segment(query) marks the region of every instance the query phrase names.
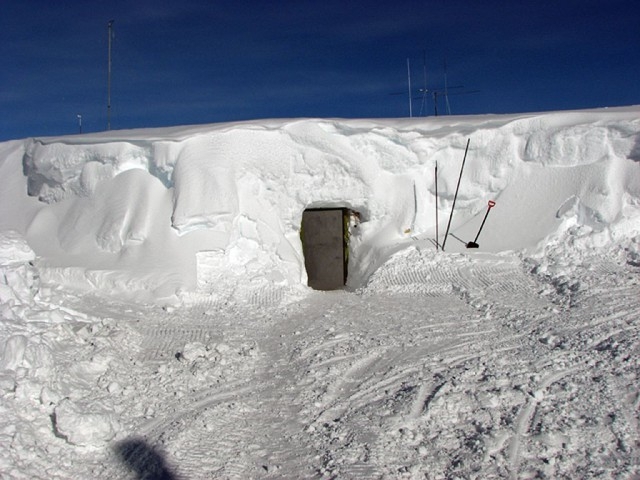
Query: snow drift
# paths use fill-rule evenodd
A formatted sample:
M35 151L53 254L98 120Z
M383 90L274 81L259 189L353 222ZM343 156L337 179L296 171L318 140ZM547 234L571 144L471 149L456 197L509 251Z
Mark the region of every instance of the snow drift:
M347 207L360 212L362 224L352 231L348 286L358 288L393 253L408 246L436 240L435 165L439 167L438 204L440 243L446 226L467 141L471 143L446 250L452 252L465 250L461 241L473 240L489 200L497 201L480 239L481 252L538 251L564 232L578 229L599 247L621 236L630 239L637 235L640 210L640 106L599 110L517 115L427 118L394 120L341 120L333 119L273 120L162 129L123 131L9 142L0 146L3 212L0 227L11 236L21 235L35 253L38 269L48 282L72 283L76 287L124 293L147 291L151 298L172 298L191 291L227 295L239 281L260 288L270 284L292 289L307 284L299 232L303 210L317 207Z
M640 106L605 110L519 115L390 120L276 120L11 141L0 144L0 447L0 473L7 478L505 478L635 478L639 475L640 341ZM348 207L360 213L359 224L351 226L348 291L316 292L307 287L300 235L301 213L312 207ZM442 243L467 141L470 146L445 254L435 251L437 225ZM479 250L465 250L464 242L474 239L490 199L497 202L479 239ZM435 165L438 169L438 226L436 222Z

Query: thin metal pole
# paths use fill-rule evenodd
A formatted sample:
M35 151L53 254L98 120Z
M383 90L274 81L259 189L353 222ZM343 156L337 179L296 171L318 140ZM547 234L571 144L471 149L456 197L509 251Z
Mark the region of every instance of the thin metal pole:
M443 241L442 250L444 251L451 223L452 220L456 202L461 180L466 159L469 145L471 139L468 139L465 150L465 152L458 181L455 193L451 211L446 231L445 236Z
M412 115L412 96L411 81L410 60L411 59L407 58L407 63L408 79L409 109L409 116L411 119Z
M438 166L436 161L435 170L435 208L436 230L436 251L440 250L439 249L439 232L438 209Z
M112 31L114 20L110 20L108 23L108 87L107 110L107 130L111 130L111 81L112 59L112 55L111 57L112 49Z
M417 214L418 205L417 196L416 184L414 180L413 184L414 204L414 213L411 225L411 231L412 235L414 234L415 230L415 225Z
M444 73L445 93L445 103L448 115L451 115L451 111L448 96L448 90L447 69L447 62L445 57L444 64Z
M428 89L427 88L427 80L426 57L426 50L423 50L423 75L424 85L422 99L419 116L423 116L423 110L424 112L424 116L427 116L428 114L426 110L426 98Z

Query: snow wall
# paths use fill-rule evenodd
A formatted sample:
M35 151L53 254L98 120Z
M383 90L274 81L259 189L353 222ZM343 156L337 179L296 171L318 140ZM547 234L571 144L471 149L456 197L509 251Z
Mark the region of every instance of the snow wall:
M44 282L119 295L146 293L147 300L177 298L190 292L224 296L272 287L294 290L308 288L299 233L303 210L320 207L348 207L361 214L351 227L348 288L363 286L375 270L397 251L413 247L436 250L436 163L438 167L438 231L442 242L468 140L466 165L446 246L447 254L542 252L554 246L600 248L625 243L637 255L640 226L640 106L608 109L534 114L367 120L317 119L270 120L30 139L0 143L0 231L4 263L31 256ZM465 250L464 242L474 239L490 199L497 202L484 228L477 251Z

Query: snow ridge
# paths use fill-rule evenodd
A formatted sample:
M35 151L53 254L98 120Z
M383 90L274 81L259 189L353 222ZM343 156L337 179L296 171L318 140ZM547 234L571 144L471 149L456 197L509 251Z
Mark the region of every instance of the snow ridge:
M250 272L257 282L265 270L277 270L279 281L293 287L306 280L299 236L301 217L305 208L348 207L360 212L363 223L353 237L349 284L357 289L390 254L419 240L435 240L435 164L439 166L439 217L442 224L448 217L466 141L470 139L469 159L457 204L452 234L467 241L473 237L488 200L498 201L483 235L482 250L497 252L533 248L573 222L597 233L614 231L619 224L629 225L636 218L640 187L637 156L640 125L635 107L577 112L403 120L286 120L214 125L188 129L121 132L27 141L22 161L29 194L42 202L25 235L45 266L79 266L89 257L87 268L139 278L140 287L165 293L196 290L198 270L211 267L195 262L198 251L221 251L215 269ZM462 244L450 238L448 245L452 251L465 250ZM166 274L149 283L160 267Z

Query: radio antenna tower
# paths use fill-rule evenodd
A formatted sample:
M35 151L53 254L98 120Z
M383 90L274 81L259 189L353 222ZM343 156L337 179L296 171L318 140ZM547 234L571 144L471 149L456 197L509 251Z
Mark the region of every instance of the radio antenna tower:
M408 85L409 107L409 116L411 119L412 115L412 94L411 79L411 75L410 60L411 59L407 58L407 63Z
M426 112L426 106L427 90L428 92L427 85L427 79L426 56L426 50L423 50L423 73L424 87L422 90L422 95L420 112L419 116L423 116L423 112Z
M108 73L107 112L107 130L111 130L111 80L112 60L111 56L112 52L113 26L114 20L110 20L108 23Z
M445 100L447 112L448 115L451 115L451 111L449 101L448 87L447 72L447 61L445 57L444 62L444 85L445 83L444 92Z

